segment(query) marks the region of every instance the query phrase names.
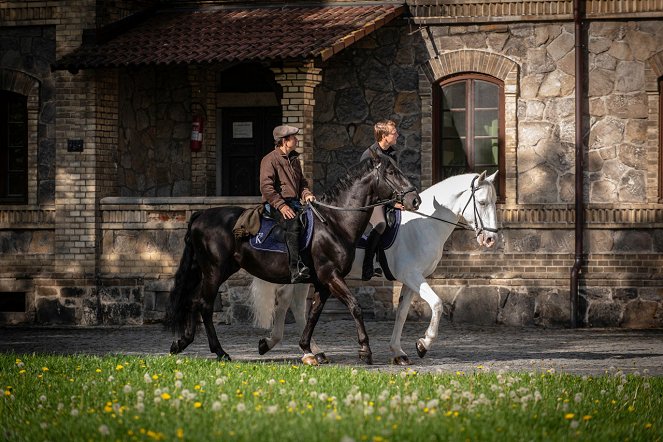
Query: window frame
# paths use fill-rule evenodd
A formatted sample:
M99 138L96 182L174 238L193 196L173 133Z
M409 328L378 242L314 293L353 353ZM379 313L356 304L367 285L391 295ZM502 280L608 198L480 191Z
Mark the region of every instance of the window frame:
M433 140L432 159L432 175L434 183L446 178L441 167L442 146L441 122L443 113L442 108L442 88L455 83L464 82L468 85L478 80L493 84L498 87L498 174L497 179L498 183L498 202L504 203L506 195L505 134L505 90L503 81L490 75L473 72L465 72L446 77L435 83L433 89L433 125L432 136ZM474 133L474 101L473 87L466 87L466 127L467 139ZM472 154L472 163L467 165L470 173L474 167L474 160ZM466 146L466 154L470 147L469 141ZM472 112L467 111L468 107Z
M24 107L24 119L22 123L25 128L23 135L23 162L24 166L23 170L22 191L21 196L10 196L6 194L7 188L0 195L0 205L4 205L27 204L29 197L29 176L30 172L29 165L29 139L28 135L29 129L29 97L16 92L5 90L0 90L0 97L2 102L8 104L12 98L17 99L21 99ZM9 115L4 109L0 109L0 136L7 137L9 123L8 119ZM4 152L0 150L0 179L5 180L7 176L9 165ZM1 190L6 183L2 183L0 187Z

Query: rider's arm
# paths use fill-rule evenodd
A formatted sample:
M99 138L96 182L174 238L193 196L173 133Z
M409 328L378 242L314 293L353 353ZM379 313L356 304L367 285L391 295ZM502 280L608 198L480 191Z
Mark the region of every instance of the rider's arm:
M262 159L260 167L260 190L264 200L265 200L274 208L279 209L286 203L275 187L275 183L278 178L275 165L273 163L271 155L267 155Z

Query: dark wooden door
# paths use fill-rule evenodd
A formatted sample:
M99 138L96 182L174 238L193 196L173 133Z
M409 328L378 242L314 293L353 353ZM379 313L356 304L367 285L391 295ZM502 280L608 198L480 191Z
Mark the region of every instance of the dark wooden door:
M275 147L272 134L273 128L281 123L281 107L253 107L251 108L222 108L221 113L222 122L221 127L221 167L222 175L221 184L222 196L243 196L260 195L259 182L259 170L261 158Z

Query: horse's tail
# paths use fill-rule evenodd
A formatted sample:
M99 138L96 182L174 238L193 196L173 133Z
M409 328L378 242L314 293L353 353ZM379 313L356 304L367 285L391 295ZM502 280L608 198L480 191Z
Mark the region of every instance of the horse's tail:
M271 328L273 323L273 318L276 306L276 302L277 292L280 286L263 280L258 278L253 278L249 291L253 317L253 323L255 327L266 329Z
M190 219L184 241L185 245L178 269L175 275L175 281L174 286L170 292L165 322L166 326L175 332L184 333L192 306L191 301L201 280L201 273L196 261L193 246L191 239L191 226L193 222L202 212L194 212Z

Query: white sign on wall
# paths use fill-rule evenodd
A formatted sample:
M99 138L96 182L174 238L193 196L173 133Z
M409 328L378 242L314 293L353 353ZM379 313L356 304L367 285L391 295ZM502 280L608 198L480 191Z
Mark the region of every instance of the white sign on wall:
M252 122L233 122L233 138L236 139L242 138L244 139L249 138L253 138Z

